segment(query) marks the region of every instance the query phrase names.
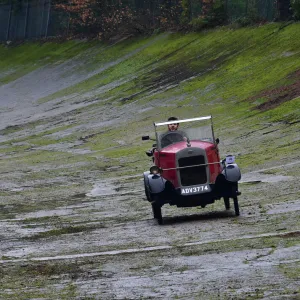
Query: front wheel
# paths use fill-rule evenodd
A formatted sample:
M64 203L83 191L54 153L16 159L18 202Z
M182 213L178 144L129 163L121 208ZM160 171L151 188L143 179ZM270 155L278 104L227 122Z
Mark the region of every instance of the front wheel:
M235 215L238 216L240 215L239 209L238 198L236 197L233 198L234 204Z
M159 203L157 202L153 202L151 204L152 206L152 210L154 218L157 219L159 225L162 225L163 223L161 207Z
M229 210L230 208L230 206L229 197L224 197L224 202L226 210Z
M147 187L145 179L144 180L144 186L146 199L149 201L151 201L151 197L150 194L148 187Z

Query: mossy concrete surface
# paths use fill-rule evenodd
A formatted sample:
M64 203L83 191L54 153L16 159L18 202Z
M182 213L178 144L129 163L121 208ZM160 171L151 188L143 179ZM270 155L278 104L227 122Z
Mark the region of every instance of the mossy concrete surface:
M134 39L130 38L107 44L96 41L77 40L62 42L29 42L19 45L0 46L0 295L1 299L274 299L295 299L299 298L300 206L299 193L300 155L299 135L300 101L300 23L282 23L234 30L226 27L200 33L167 33ZM144 195L142 173L152 164L144 153L153 144L141 141L141 135L153 134L153 121L165 121L170 115L182 118L212 115L221 155L234 154L242 172L240 204L241 216L235 218L232 210L225 211L223 199L203 209L163 207L164 225L159 227L152 218L151 208Z

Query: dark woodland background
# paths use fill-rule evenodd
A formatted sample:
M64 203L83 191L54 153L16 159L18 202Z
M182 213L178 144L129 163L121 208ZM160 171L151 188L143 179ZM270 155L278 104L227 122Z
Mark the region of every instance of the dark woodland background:
M145 34L167 30L173 30L177 31L184 30L196 31L217 26L231 24L236 27L275 21L300 20L300 0L122 0L4 0L0 0L0 40L4 41L51 37L67 37L79 35L96 37L102 39L108 39L118 36Z

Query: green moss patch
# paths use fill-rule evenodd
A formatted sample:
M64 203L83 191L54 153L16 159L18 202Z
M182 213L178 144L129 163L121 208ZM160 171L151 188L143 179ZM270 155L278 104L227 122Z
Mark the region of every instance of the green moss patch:
M283 103L292 100L296 98L300 95L300 70L293 73L288 76L289 81L293 82L279 87L268 90L265 90L247 100L252 101L259 99L263 99L264 101L256 106L256 108L262 111L266 111L277 107Z
M78 41L69 41L62 43L48 42L42 43L38 43L27 42L21 45L15 46L8 46L0 45L0 71L3 72L9 71L7 75L0 78L0 84L4 84L17 79L31 72L44 65L62 62L67 60L94 46L95 42Z
M297 233L294 234L297 236L285 236L283 240L282 235L278 235L278 237L267 237L247 239L241 239L228 241L214 242L201 245L201 247L194 246L191 248L182 247L181 249L179 246L180 253L185 256L189 256L200 255L211 253L218 253L216 252L224 253L224 249L226 249L225 252L238 251L249 249L260 249L269 248L273 249L272 252L279 247L291 247L299 244Z
M43 232L33 235L25 239L34 240L32 241L39 239L55 237L66 234L72 234L79 233L87 231L95 230L95 229L103 227L101 224L96 226L95 225L87 226L81 225L83 226L75 226L77 225L72 226L68 226Z

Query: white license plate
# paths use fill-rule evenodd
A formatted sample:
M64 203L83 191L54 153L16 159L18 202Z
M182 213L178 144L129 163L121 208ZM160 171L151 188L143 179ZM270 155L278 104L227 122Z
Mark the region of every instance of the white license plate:
M191 187L181 188L181 193L182 195L195 194L207 192L210 192L211 190L209 185L201 185L199 186L195 186Z

